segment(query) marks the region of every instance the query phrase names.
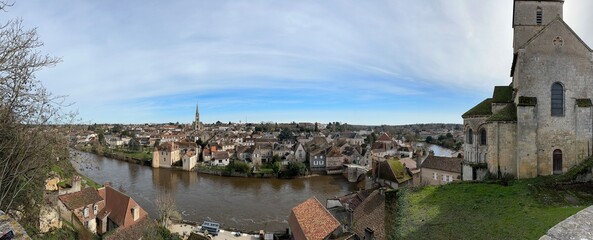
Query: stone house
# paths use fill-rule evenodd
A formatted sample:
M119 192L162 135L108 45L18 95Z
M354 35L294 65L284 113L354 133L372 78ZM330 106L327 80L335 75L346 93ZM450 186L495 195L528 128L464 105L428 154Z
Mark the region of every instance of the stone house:
M58 196L58 208L60 215L60 217L80 228L82 227L88 230L94 234L103 232L97 230L97 220L99 211L105 207L105 202L96 189L88 187L83 190Z
M393 189L397 189L401 187L409 186L413 186L413 175L410 171L403 163L396 159L388 159L375 164L374 170L376 181L380 186L384 187L388 187Z
M323 147L318 147L320 148L315 148L311 150L309 150L308 158L310 170L312 172L325 172L326 170L326 156L327 150Z
M210 149L206 148L202 151L202 158L203 162L208 163L211 161L212 157L212 155Z
M429 155L422 163L421 168L422 184L437 185L446 184L453 181L457 181L461 179L461 166L463 159L455 157L444 157Z
M331 147L326 156L326 165L325 170L327 174L342 174L343 170L343 166L345 157L341 152L339 148L335 147Z
M529 178L564 173L593 153L593 120L591 99L593 95L593 52L563 20L563 0L536 1L532 0L515 0L513 14L513 61L510 74L512 80L508 86L495 86L492 97L486 99L463 114L465 139L462 173L463 180L482 179L488 171L495 176L513 176L517 178Z
M196 166L197 162L197 156L196 151L189 150L183 155L182 160L182 168L183 170L190 171Z
M170 168L177 162L181 160L180 150L178 145L173 142L168 142L160 145L154 149L153 153L153 157L152 164L153 168Z
M345 159L345 163L351 163L360 165L364 166L369 164L364 161L364 158L359 152L357 148L349 146L342 148L342 155L343 153Z
M228 152L224 151L219 151L214 153L210 164L214 166L225 166L229 165L230 161L230 157Z
M307 159L307 153L303 145L299 143L297 143L293 148L295 159L296 161L301 162L305 162Z

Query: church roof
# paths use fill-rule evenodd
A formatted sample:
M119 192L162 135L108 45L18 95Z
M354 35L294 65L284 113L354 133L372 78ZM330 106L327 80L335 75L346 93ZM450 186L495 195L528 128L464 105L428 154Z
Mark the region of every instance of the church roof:
M492 98L488 98L483 101L472 108L462 115L463 118L472 117L481 117L488 116L492 115L492 104L493 100Z
M512 86L495 86L493 94L492 101L494 103L508 103L512 102L513 89Z
M488 118L487 121L508 121L506 122L513 121L517 121L517 110L515 105L513 104L508 104L508 105Z

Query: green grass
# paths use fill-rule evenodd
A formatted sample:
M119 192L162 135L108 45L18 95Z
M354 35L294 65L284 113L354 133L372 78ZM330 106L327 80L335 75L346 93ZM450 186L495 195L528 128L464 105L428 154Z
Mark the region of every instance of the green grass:
M403 189L397 192L395 199L396 205L391 211L388 207L387 219L394 218L394 223L386 225L392 239L537 239L546 233L548 229L568 217L585 208L585 206L571 205L563 195L572 193L567 192L559 193L546 187L537 188L533 186L540 186L538 180L514 181L510 186L488 183L458 183L441 186L430 186L420 189ZM588 199L586 204L591 204L592 200Z

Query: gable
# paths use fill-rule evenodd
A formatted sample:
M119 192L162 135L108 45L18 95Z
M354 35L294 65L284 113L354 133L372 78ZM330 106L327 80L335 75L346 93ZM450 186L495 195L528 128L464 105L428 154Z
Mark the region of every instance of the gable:
M561 46L560 48L563 53L571 53L583 56L589 58L592 51L590 47L560 18L557 18L546 26L518 49L525 49L529 51L541 52L539 51L548 52L557 51L558 47L556 46Z

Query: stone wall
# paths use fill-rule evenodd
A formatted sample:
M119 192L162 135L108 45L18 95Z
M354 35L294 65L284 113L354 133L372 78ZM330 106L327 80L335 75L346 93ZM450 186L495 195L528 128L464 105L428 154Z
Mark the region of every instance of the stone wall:
M497 176L499 169L501 174L509 174L517 177L517 172L515 155L516 149L516 140L517 124L514 122L493 122L487 125L487 131L489 132L487 141L488 149L488 154L487 161L489 172Z
M581 115L576 107L576 99L593 97L593 72L590 51L580 41L563 23L557 21L552 23L520 53L518 72L514 81L519 84L518 96L538 97L535 113L536 127L537 175L549 175L553 173L552 157L554 150L559 149L563 154L563 172L578 163L583 157L590 134L579 136L578 131L587 131L591 127L581 128L593 124L589 113L584 110ZM560 116L551 116L551 85L558 82L564 86L564 114ZM524 153L522 157L517 157L522 161L519 165L520 175L526 177L534 177L534 173L521 171L534 167L531 163L531 148L527 148L530 153ZM519 141L519 144L528 145L530 143ZM524 162L523 160L526 154L530 155ZM519 147L517 151L522 151L523 147ZM528 142L532 139L523 139ZM530 124L519 124L525 126Z

